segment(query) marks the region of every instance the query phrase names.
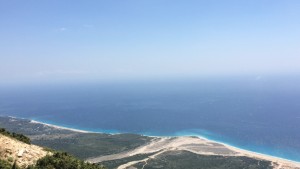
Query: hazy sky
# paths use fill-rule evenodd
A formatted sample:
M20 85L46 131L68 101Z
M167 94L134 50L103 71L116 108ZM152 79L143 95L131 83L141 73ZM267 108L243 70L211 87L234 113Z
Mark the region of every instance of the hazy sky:
M253 74L258 76L266 74L300 74L300 0L175 0L45 0L0 0L0 81L5 82L77 80L87 80L144 78L191 77L221 75Z

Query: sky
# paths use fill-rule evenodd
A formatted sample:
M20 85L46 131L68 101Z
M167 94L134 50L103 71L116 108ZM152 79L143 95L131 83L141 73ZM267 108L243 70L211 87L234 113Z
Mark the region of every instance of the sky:
M57 0L18 0L0 0L0 83L8 83L66 81L89 81L125 79L171 78L225 75L252 75L258 77L269 74L300 74L300 0L182 0Z

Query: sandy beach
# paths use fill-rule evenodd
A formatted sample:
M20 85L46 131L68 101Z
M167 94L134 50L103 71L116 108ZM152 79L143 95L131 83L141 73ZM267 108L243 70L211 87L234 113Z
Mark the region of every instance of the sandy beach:
M67 127L60 126L46 123L38 121L32 120L29 121L32 123L37 123L42 124L47 126L52 127L57 129L68 130L76 132L85 133L97 133L95 132L91 132L89 131L76 129Z

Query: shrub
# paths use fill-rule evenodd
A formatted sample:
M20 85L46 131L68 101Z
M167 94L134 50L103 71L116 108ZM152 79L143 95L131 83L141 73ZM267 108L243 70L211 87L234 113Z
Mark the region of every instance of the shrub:
M36 166L31 166L27 168L29 169L106 169L102 166L101 166L94 164L88 163L78 159L64 152L57 152L52 155L48 155L38 160Z
M14 161L12 157L8 157L8 159L6 159L10 162L13 162Z
M12 165L8 162L0 159L0 169L11 169L12 167Z

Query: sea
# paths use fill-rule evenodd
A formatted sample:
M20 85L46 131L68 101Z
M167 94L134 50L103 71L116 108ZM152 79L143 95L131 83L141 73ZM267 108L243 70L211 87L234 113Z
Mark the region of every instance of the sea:
M191 135L204 137L216 141L228 144L239 148L300 162L300 76L238 76L234 77L211 77L174 79L118 81L105 82L56 83L48 84L4 85L0 86L0 116L13 116L71 128L96 132L113 133L134 133L153 136L178 136Z

